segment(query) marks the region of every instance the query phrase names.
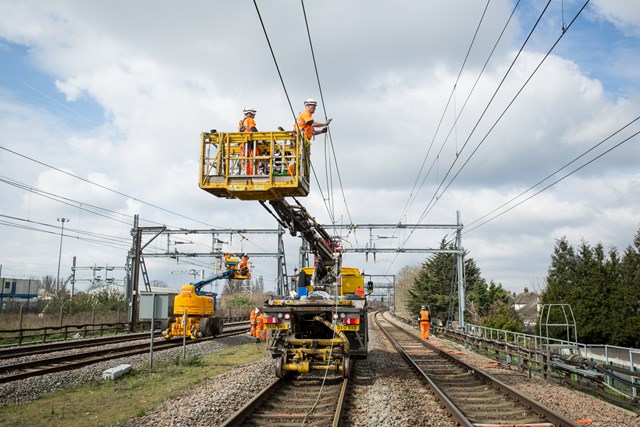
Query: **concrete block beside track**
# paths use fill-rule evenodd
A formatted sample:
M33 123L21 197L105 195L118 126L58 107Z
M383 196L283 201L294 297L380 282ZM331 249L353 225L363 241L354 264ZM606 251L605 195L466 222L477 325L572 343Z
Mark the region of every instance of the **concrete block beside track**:
M119 366L105 370L102 375L102 380L114 380L120 377L130 371L132 366L131 364L121 364Z

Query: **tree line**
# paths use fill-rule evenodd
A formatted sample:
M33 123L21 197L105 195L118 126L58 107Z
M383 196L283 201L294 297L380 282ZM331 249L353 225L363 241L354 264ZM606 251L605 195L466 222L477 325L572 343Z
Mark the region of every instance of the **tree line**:
M640 347L640 229L634 237L633 244L628 246L621 254L615 247L605 251L602 244L591 245L583 240L577 247L572 246L565 237L556 242L547 277L547 286L542 298L542 304L569 304L575 317L578 341L593 344L605 344L636 348ZM543 323L565 322L560 310L549 311L550 317L548 322L545 317ZM563 339L563 332L556 327L550 329L553 335Z
M547 305L543 325L558 323L574 323L570 315L565 319L562 310L553 308L562 305L571 308L575 321L575 329L579 342L591 344L605 344L640 348L640 229L636 234L632 244L621 253L614 247L606 251L602 244L591 245L584 241L576 247L572 246L565 237L556 241L540 302ZM417 268L405 268L400 275L400 293L405 282L405 295L400 299L404 316L416 317L422 305L427 305L436 324L447 324L456 320L458 301L456 263L456 254L438 253L428 258ZM474 259L464 255L464 272L466 296L466 306L465 319L470 323L507 330L521 332L524 326L514 308L510 293L499 284L484 279ZM544 333L556 338L567 338L567 327L545 327ZM440 249L452 249L454 245L445 243L444 238L440 244Z

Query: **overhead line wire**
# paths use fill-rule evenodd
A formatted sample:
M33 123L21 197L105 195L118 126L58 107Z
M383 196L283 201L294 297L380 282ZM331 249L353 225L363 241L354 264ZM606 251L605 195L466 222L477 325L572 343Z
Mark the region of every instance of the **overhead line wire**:
M571 161L555 171L535 184L495 209L470 223L468 227L480 221L501 209L549 179L559 172L571 165L625 129L640 119L640 115L633 120L622 127ZM639 134L640 130L632 135L590 160L586 163L548 185L525 199L510 207L504 211L465 231L465 234L470 232L495 219L527 201L578 171L585 167Z
M467 51L464 59L443 111L424 159L417 175L411 191L404 208L400 216L401 219L408 209L413 196L414 200L419 192L414 196L413 193L419 180L438 133L452 98L473 46L491 0L488 0L482 14L475 31L474 35ZM431 167L427 174L428 177Z
M258 7L256 0L253 0L254 5L266 40L273 60L281 83L289 106L292 116L295 122L296 117L283 79L282 74L279 67L276 59L275 54L268 36L266 28Z
M446 142L449 138L466 106L487 66L506 30L521 0L518 0L512 11L492 49L474 83L460 111L457 115L445 139L441 148L422 181L414 198L415 199L420 192L436 162L437 162ZM409 205L412 206L413 202Z
M439 198L438 193L448 176L460 157L460 155L464 150L475 132L498 93L524 49L530 38L540 22L552 0L548 0L548 1L520 48L493 94L484 109L465 141L459 153L457 154L442 180L427 205L420 218L422 219L430 210L431 202L435 199Z
M555 42L548 51L506 107L475 148L446 186L437 197L437 193L442 186L442 183L436 190L434 196L436 201L429 208L429 204L435 199L433 197L425 209L420 220L433 208L438 200L450 186L467 164L493 130L504 116L508 110L518 97L542 65L577 18L591 0L587 0ZM458 158L457 156L447 173L447 177L455 164ZM465 144L469 141L470 135ZM446 175L442 182L446 179ZM472 130L475 131L476 127Z
M492 103L517 60L546 12L551 0L548 1L520 48L495 91L481 114L462 147L460 151L456 156L444 177L439 185L416 223L419 224L426 216L435 205L444 192L448 187L448 185L439 196L438 193L460 156L460 155L467 145L473 134ZM402 248L415 232L416 228L414 227L401 245ZM528 82L530 80L531 76L527 81ZM519 94L521 92L522 88L518 93ZM503 113L500 117L505 114Z
M301 0L301 4L311 52L315 73L320 95L325 121L327 117L326 105L318 71L317 63L310 33L310 29L304 4L304 0ZM342 180L335 150L335 148L330 130L328 130L328 137L335 166L342 197L350 224L353 224L353 222L347 201ZM331 216L334 224L336 223L335 216L335 212L332 212ZM334 211L335 205L333 202L332 208ZM330 188L334 188L332 184ZM326 175L329 175L328 170ZM326 154L325 157L329 157Z
M67 175L93 185L111 192L133 200L167 213L202 224L214 227L217 227L212 225L176 212L145 201L97 183L88 179L84 178L51 165L2 146L0 146L0 149L4 150L18 156L47 167L56 171Z

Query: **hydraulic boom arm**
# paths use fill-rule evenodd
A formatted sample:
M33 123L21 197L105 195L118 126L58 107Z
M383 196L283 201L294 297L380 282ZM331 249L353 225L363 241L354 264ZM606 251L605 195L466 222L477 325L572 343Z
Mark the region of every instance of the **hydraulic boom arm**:
M327 231L319 224L295 198L296 205L289 204L283 197L279 199L269 200L269 203L275 212L275 214L271 211L264 201L259 201L278 221L281 225L289 230L291 235L295 236L299 233L304 240L308 242L312 253L316 256L315 265L315 278L316 286L336 280L336 271L339 271L341 259L340 253L341 249L337 241L329 235Z

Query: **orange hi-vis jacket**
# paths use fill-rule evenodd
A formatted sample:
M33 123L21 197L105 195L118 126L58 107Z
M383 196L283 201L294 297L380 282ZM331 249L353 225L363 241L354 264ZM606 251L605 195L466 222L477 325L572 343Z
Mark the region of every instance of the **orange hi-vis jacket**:
M430 323L430 316L429 311L425 309L420 311L420 323Z
M303 131L309 140L311 140L314 133L314 129L312 125L314 121L312 114L306 109L299 114L297 121L294 125L294 130Z
M250 317L250 324L251 326L255 326L256 324L256 318L257 314L256 314L255 310L251 310Z
M252 128L257 128L256 123L254 119L250 117L245 117L239 122L238 127L238 131L241 132L252 132Z

